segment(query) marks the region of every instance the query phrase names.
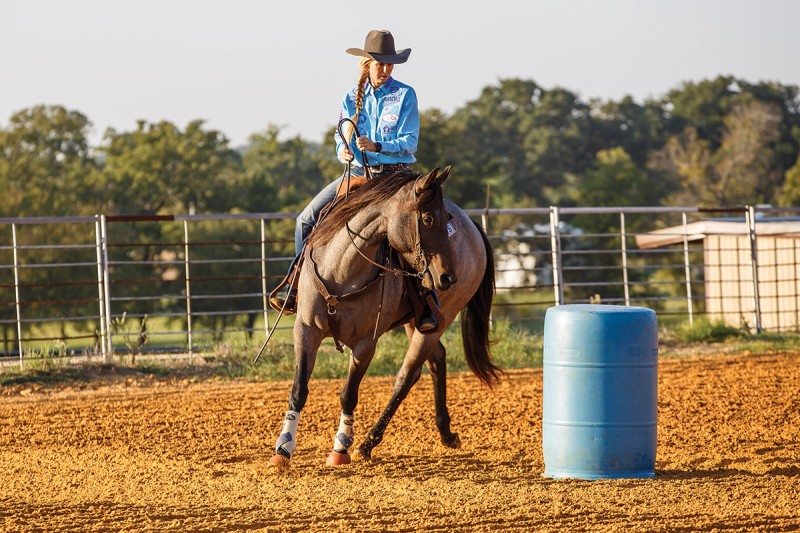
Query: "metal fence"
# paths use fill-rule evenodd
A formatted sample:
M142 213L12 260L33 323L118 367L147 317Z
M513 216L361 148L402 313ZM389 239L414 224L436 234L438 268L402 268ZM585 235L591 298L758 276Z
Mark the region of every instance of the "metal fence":
M293 254L294 213L257 214L0 218L0 320L3 348L0 358L7 362L51 355L94 355L106 359L114 354L144 351L196 353L227 339L263 339L276 316L267 303L267 293L281 279ZM540 331L547 307L578 302L645 306L657 310L660 322L689 322L704 314L731 320L725 313L726 283L737 283L738 321L751 329L797 330L797 319L781 319L781 308L798 314L800 268L797 261L771 265L769 279L792 277L773 291L779 322L764 320L759 244L766 221L797 220L798 210L748 206L716 209L655 207L488 209L467 211L487 232L495 252L497 292L492 318L517 322ZM705 236L693 232L693 224L714 219L741 223L734 233L743 237L727 250L717 247L713 266ZM638 246L641 237L655 232L668 243L662 246ZM737 271L736 279L709 280L711 266L714 272ZM798 258L797 240L785 229L787 251Z

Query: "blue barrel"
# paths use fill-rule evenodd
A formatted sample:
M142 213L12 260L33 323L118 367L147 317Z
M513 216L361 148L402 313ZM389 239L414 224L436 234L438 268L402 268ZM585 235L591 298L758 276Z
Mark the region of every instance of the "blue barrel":
M641 478L654 477L657 431L657 319L654 311L642 307L587 304L553 306L546 311L544 334L543 373L543 451L546 477L591 479L608 478Z

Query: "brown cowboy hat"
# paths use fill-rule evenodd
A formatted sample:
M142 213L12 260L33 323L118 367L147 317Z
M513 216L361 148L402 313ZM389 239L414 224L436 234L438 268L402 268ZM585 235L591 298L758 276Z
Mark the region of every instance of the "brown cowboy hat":
M371 30L367 35L365 41L364 49L352 48L345 50L348 54L365 57L370 57L379 63L390 64L398 64L406 62L411 52L410 48L397 51L395 49L394 39L391 33L386 30Z

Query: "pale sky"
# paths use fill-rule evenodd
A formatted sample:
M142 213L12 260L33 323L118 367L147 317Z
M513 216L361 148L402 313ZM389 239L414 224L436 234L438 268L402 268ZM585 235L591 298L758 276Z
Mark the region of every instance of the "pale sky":
M584 98L619 99L629 93L639 102L662 95L682 82L732 75L752 82L768 80L800 86L800 0L493 0L486 2L463 0L405 0L401 2L367 2L308 0L136 0L0 0L0 125L6 126L12 113L38 104L59 105L84 113L93 122L92 144L98 145L106 128L133 131L139 118L149 121L169 120L182 129L193 119L205 119L208 127L222 131L236 147L271 124L282 126L283 137L298 135L317 143L336 121L342 95L356 82L358 58L345 54L347 47L362 47L369 29L391 29L398 48L413 48L408 63L396 67L394 77L416 88L421 110L437 108L449 113L479 96L481 89L504 78L531 79L547 89L561 85Z

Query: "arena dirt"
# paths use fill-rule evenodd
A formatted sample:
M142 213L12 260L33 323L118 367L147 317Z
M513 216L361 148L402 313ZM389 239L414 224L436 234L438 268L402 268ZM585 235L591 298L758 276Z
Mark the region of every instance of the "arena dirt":
M790 530L800 528L800 352L765 355L724 355L662 359L659 363L659 418L656 478L647 480L557 480L545 478L541 444L542 369L509 372L495 392L490 392L469 374L451 374L448 391L454 428L464 444L457 451L440 446L433 422L432 385L424 375L398 413L372 460L334 468L324 467L339 416L339 380L312 381L309 401L300 425L299 446L290 469L282 474L268 464L286 405L290 384L216 380L165 379L143 376L40 388L33 386L5 387L0 398L0 528L9 531L502 531L511 529L529 531ZM355 418L357 437L363 436L388 401L393 379L366 377Z

